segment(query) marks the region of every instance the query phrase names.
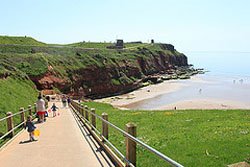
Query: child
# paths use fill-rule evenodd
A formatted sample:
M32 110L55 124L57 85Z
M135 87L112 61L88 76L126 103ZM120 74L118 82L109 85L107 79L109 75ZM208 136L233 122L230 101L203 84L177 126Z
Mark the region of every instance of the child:
M57 116L56 115L56 111L58 108L55 104L54 102L51 108L53 112L53 117Z
M28 133L29 132L30 141L36 141L34 138L34 131L36 128L33 122L32 121L32 116L29 115L27 118L26 125L25 126L25 130L27 128Z

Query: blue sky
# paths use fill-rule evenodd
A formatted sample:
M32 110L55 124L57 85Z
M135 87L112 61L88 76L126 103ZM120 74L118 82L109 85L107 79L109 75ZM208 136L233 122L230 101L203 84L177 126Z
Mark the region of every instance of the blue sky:
M250 51L249 45L250 39L250 0L122 0L91 0L87 1L83 0L17 0L0 0L1 7L0 14L0 34L14 36L31 36L41 41L49 43L69 43L81 41L113 41L117 38L121 38L127 41L136 41L140 40L146 42L150 39L155 39L157 42L170 43L174 44L178 50L185 51Z

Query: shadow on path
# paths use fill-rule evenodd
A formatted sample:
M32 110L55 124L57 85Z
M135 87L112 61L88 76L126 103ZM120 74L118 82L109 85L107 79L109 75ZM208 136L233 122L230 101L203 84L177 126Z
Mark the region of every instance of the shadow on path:
M27 140L25 141L20 141L19 144L25 144L35 142L38 140L30 141L32 140Z
M102 167L104 166L103 162L101 161L97 154L98 151L102 157L108 165L108 166L112 167L113 165L114 164L110 163L110 160L105 156L104 156L102 148L98 145L96 143L94 140L95 139L92 139L91 135L85 127L84 125L77 116L71 108L70 110L72 113L74 118L82 133L82 134L86 140L91 149L98 161Z

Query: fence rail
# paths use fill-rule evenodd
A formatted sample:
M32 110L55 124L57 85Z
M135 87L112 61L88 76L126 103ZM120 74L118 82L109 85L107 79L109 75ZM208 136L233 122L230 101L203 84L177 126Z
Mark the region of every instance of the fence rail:
M116 130L126 137L128 141L131 141L142 146L143 147L168 163L174 166L179 167L183 167L182 165L163 154L157 150L144 143L131 134L121 129L110 122L102 116L102 117L96 114L95 115L94 109L89 110L87 106L84 106L75 101L72 101L72 106L74 111L77 111L77 115L82 119L90 126L92 131L91 133L93 133L93 131L97 132L106 143L117 153L120 158L122 158L123 162L125 162L127 167L129 166L133 167L136 166L136 155L128 155L124 156L108 139L108 134L105 134L105 132L103 132L105 128L103 127L105 124L108 125ZM89 113L93 117L97 118L102 121L102 133L97 130L96 127L95 122L90 122L88 117ZM127 150L127 154L129 153L131 148L126 148ZM136 150L131 151L135 154L136 154ZM133 149L137 148L136 147L135 145L132 149ZM132 160L134 162L131 162L131 158Z
M36 114L32 114L34 113L36 108L34 104L34 106L28 105L30 106L26 109L25 110L22 106L22 108L20 108L20 111L13 114L11 112L5 113L8 115L5 117L0 119L0 123L1 123L6 120L7 130L7 132L3 134L0 138L0 140L1 140L7 137L8 135L10 139L11 138L14 136L14 131L20 127L25 124L26 120L25 117L25 113L29 112L29 116L30 115L34 116ZM14 127L14 122L13 117L18 116L16 115L20 115L21 121L22 122L15 126Z

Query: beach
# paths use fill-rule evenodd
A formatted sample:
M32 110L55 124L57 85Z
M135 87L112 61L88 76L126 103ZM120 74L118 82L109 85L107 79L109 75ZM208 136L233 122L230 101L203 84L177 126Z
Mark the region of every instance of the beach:
M125 94L117 96L111 97L96 100L94 101L109 103L116 107L119 107L127 105L133 103L148 99L155 97L159 95L176 91L185 86L185 84L177 83L169 81L171 82L169 82L167 81L162 83L154 85L151 85L141 88L130 93Z
M222 99L195 99L191 100L186 100L174 103L164 106L160 107L159 110L171 110L176 108L177 109L185 110L186 109L224 109L250 109L250 105L245 104L240 102L224 100Z
M112 105L117 108L124 109L136 109L156 110L189 109L250 109L250 104L247 100L243 101L246 97L243 93L249 93L244 90L250 86L248 84L242 85L238 84L238 85L232 83L229 78L219 79L214 77L209 79L205 77L198 76L194 76L190 79L186 80L171 80L161 83L144 87L129 93L118 96L110 97L96 100L94 101L108 103Z

